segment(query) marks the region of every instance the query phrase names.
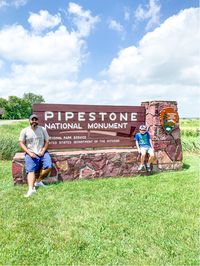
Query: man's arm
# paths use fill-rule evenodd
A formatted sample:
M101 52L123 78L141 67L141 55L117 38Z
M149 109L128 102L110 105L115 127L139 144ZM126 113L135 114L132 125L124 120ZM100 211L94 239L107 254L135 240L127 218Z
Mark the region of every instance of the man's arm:
M42 149L41 150L38 155L41 156L43 156L46 151L48 147L49 143L48 141L44 141L44 145Z
M34 153L29 151L26 146L24 142L22 141L20 141L20 146L24 152L28 154L30 157L35 158L36 158L36 155Z

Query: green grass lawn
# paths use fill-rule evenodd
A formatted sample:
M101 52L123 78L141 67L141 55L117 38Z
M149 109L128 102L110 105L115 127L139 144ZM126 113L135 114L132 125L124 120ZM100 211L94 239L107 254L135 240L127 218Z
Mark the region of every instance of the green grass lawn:
M11 177L11 161L0 161L0 171L1 175L0 194L0 265L199 265L199 179L199 160L197 155L184 155L184 171L170 172L156 174L148 177L122 178L114 178L76 181L49 185L45 188L40 188L32 198L23 198L28 186L21 186L13 187Z

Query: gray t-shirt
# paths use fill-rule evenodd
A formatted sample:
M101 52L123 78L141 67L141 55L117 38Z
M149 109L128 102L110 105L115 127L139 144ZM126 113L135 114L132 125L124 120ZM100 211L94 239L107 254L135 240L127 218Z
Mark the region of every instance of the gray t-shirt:
M45 141L48 141L49 137L49 136L45 128L41 126L38 126L34 129L30 128L32 127L30 126L23 129L20 134L19 141L23 141L25 144L28 150L36 154L38 154L44 146Z

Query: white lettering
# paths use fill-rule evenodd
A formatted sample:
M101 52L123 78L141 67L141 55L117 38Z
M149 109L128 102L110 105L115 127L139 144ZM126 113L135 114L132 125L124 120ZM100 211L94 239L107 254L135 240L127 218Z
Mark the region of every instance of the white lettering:
M108 114L106 113L100 112L99 115L101 116L101 120L104 121L104 116Z
M61 112L58 112L58 121L61 121Z
M78 115L78 121L85 121L85 112L79 112Z
M95 119L96 112L95 114L95 112L91 112L90 114L89 112L89 121L94 121Z
M65 120L68 121L68 120L73 118L74 117L74 113L72 112L65 112Z
M111 121L117 120L116 119L116 113L110 113L109 117Z
M128 119L128 113L123 113L125 114L121 113L120 114L120 121L124 121L123 120L127 121Z
M126 128L128 123L90 123L92 124L88 123L88 129L116 129L121 128L119 129L124 129Z
M137 121L137 113L131 113L131 121Z
M45 121L47 121L49 119L54 117L54 113L50 111L46 111L45 114Z

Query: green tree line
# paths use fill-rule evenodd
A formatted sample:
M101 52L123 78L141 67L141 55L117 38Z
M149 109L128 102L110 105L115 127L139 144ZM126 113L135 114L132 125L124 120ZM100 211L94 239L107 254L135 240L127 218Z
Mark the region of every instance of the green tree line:
M45 102L43 96L34 94L29 92L30 93L24 93L23 97L22 98L15 96L9 96L7 101L6 99L0 97L0 107L2 111L1 118L4 119L22 119L27 118L31 115L32 111L32 105L35 103L41 103Z

